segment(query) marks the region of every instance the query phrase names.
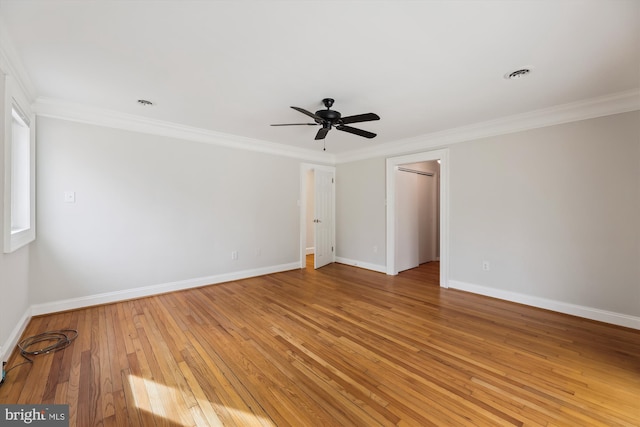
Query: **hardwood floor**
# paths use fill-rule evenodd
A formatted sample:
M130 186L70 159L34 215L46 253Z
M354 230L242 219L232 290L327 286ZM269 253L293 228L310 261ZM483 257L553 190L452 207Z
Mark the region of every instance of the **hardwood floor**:
M65 350L37 357L34 364L12 370L0 390L0 403L69 403L71 426L353 426L462 426L466 425L597 426L640 426L640 332L438 287L436 262L392 276L334 263L317 271L309 269L288 272L31 319L25 337L52 329L77 328L80 336ZM8 368L22 361L20 355L12 355Z

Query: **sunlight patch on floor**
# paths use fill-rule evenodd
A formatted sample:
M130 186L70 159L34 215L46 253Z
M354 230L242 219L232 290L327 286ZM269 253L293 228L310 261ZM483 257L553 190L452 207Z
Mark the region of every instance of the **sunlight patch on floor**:
M161 384L151 380L128 374L129 387L134 398L134 404L139 410L151 413L155 417L160 417L178 425L186 427L195 425L200 426L224 426L223 421L219 418L218 413L226 413L239 425L272 427L276 426L270 420L238 409L210 402L203 399L199 399L192 395L184 396L178 389ZM181 400L185 401L184 407L191 406L179 413L177 403ZM165 407L164 402L170 403Z

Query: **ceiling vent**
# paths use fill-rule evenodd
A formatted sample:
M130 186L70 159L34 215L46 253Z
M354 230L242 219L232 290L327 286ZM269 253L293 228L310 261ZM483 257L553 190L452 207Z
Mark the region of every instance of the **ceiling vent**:
M522 68L524 69L519 69L506 74L505 74L504 78L510 80L520 79L525 77L531 73L531 69L527 68Z

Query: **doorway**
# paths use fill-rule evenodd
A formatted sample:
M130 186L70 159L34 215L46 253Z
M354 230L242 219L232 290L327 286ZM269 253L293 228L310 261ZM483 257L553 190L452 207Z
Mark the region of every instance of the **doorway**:
M300 177L300 268L305 268L307 263L307 255L313 254L314 268L319 268L335 261L335 167L309 164L301 164Z
M387 204L386 208L387 214L387 275L397 275L399 271L398 256L398 240L400 230L398 226L400 212L397 208L398 198L397 190L398 168L414 163L426 162L436 160L440 160L440 179L438 187L440 197L439 212L439 224L438 228L439 238L439 257L440 261L439 284L443 287L448 287L448 271L449 267L448 252L449 243L448 226L449 174L448 149L443 149L392 158L388 158L386 164L387 187L386 191L387 197Z
M440 172L439 161L424 162L400 165L396 170L396 270L399 272L417 267L422 264L439 260L439 178Z

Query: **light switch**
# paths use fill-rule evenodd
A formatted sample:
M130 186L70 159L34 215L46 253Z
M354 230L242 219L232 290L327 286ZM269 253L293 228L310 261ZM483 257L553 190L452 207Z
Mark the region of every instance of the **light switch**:
M64 201L67 203L75 203L75 192L73 191L65 191L64 196Z

